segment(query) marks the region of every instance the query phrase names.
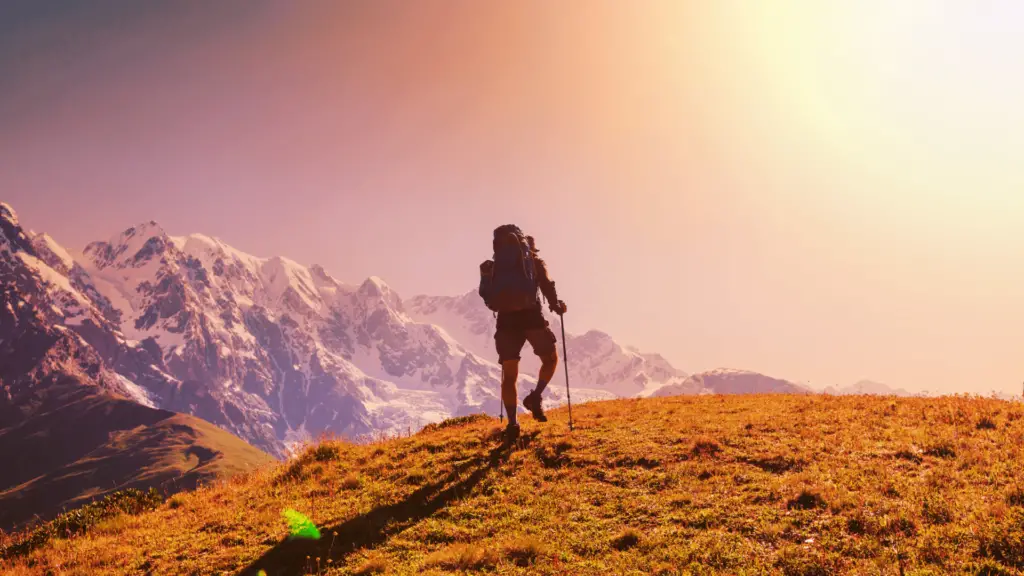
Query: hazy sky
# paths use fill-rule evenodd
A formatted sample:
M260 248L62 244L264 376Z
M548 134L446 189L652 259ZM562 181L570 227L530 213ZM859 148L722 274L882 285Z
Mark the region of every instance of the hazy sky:
M13 203L25 224L75 248L152 218L173 234L204 232L257 255L284 255L306 264L319 263L347 282L378 274L402 294L458 294L475 287L478 263L489 256L491 229L513 221L535 235L569 307L568 330L605 329L622 342L661 352L684 371L736 366L815 385L852 383L862 377L931 391L1019 391L1024 380L1024 99L1024 3L1009 1L772 0L500 1L71 1L3 0L0 4L0 199Z

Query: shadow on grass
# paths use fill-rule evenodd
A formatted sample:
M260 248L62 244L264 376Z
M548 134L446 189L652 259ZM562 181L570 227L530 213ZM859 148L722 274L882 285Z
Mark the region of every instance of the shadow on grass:
M268 576L279 576L295 574L305 574L310 567L309 559L321 558L322 564L331 558L335 565L342 564L348 556L360 550L379 545L392 536L429 517L444 507L465 497L493 470L506 460L513 449L526 448L536 436L536 432L522 436L515 445L503 444L494 449L486 456L481 456L459 464L441 480L422 486L398 503L378 507L366 513L334 526L321 527L321 540L283 540L237 574L241 576L255 576L262 569Z

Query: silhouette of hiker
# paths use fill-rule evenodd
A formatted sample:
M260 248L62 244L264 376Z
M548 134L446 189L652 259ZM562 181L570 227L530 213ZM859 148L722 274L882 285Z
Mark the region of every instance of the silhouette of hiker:
M495 229L493 235L493 259L481 263L479 294L489 309L497 313L495 344L502 370L501 398L510 419L505 433L508 440L515 440L519 434L516 408L517 400L516 386L521 351L527 340L542 362L537 387L524 399L523 404L539 422L547 420L542 407L542 393L554 374L558 363L557 340L544 315L538 289L547 301L551 310L560 316L566 312L566 304L558 299L554 283L550 278L545 262L540 258L533 238L525 235L516 225L508 224Z

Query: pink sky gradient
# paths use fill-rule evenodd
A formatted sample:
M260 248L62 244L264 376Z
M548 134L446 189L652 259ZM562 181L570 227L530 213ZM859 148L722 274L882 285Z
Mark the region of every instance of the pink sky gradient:
M869 378L912 389L939 391L1020 391L1024 371L1020 350L1024 323L1024 106L1024 41L1017 32L1024 10L1018 3L913 2L792 0L774 2L582 1L167 2L161 5L112 0L81 7L14 1L0 15L0 199L12 203L26 224L74 248L151 218L175 234L203 232L256 255L281 255L324 267L348 282L378 274L402 294L459 294L473 288L494 226L514 221L536 236L570 310L568 330L603 329L623 342L661 353L685 371L735 366L821 386Z

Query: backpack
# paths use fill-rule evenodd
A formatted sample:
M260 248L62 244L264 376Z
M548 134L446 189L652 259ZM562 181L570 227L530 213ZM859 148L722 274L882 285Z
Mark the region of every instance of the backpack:
M492 270L490 276L481 278L480 293L488 307L495 312L508 312L540 307L540 302L537 295L538 287L534 265L534 256L522 231L516 225L504 225L494 230L493 245L494 253Z

